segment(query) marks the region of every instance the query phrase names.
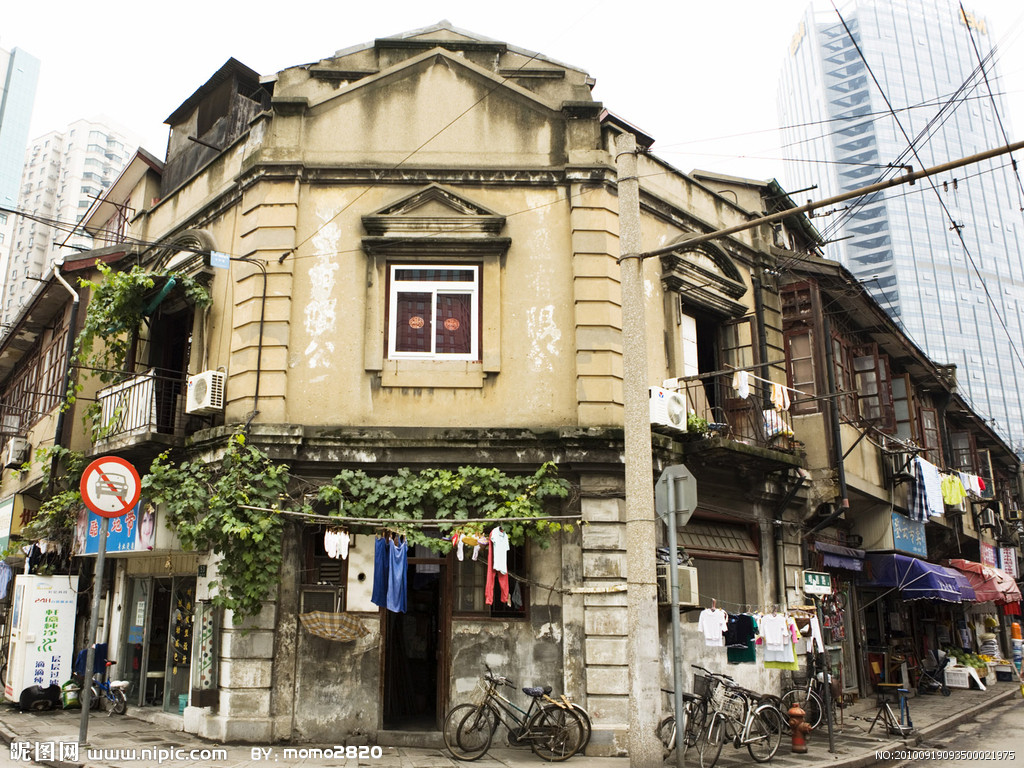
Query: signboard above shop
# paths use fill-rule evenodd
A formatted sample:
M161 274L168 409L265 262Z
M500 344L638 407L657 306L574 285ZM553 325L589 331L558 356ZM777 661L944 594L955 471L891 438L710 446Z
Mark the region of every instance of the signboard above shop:
M176 537L164 524L164 513L147 498L141 498L136 505L121 517L111 519L109 523L106 553L110 555L127 555L181 550ZM75 555L97 555L98 549L101 517L83 507L79 513L76 526L74 551Z

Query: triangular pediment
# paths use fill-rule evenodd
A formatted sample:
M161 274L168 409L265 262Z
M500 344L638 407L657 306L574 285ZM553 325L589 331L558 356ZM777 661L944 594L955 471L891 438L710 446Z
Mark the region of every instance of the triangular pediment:
M435 47L397 63L373 75L362 78L342 87L322 101L309 104L309 110L315 111L336 102L359 96L361 92L392 85L403 79L416 77L431 67L438 67L479 83L486 88L488 98L502 97L512 98L549 117L561 114L561 104L547 101L534 92L520 86L508 79L477 65L468 59L442 47Z
M404 236L419 234L435 236L440 233L456 233L461 236L496 236L504 227L505 217L439 184L432 184L387 205L375 213L363 217L363 222L368 234L375 237L386 237L400 233Z

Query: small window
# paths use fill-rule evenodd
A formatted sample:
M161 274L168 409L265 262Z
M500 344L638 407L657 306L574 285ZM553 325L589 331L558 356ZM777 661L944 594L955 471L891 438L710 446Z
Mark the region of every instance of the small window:
M525 581L519 581L527 575L526 545L512 545L507 554L511 606L501 602L501 591L497 575L494 582L493 604L489 606L485 603L485 592L487 576L487 552L481 548L478 561L472 559L472 547L464 546L464 559L460 561L451 556L454 564L454 600L453 613L498 618L527 618L529 588Z
M303 540L305 556L301 576L300 605L300 613L307 613L312 611L343 612L346 607L347 560L329 557L324 545L325 527L310 527L305 530Z
M389 272L390 286L388 297L388 358L399 358L479 360L479 266L392 265Z

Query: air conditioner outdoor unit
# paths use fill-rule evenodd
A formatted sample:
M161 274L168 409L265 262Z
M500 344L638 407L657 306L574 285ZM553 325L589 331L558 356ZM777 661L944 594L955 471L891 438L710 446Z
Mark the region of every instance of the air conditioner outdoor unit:
M3 465L5 468L18 467L25 463L29 458L30 454L30 444L25 438L15 437L8 440L3 452Z
M661 387L653 386L649 390L650 397L649 402L650 421L652 425L666 427L678 431L685 432L687 428L687 410L685 398L681 395Z
M691 566L677 566L678 572L679 596L679 606L699 606L698 582L697 569ZM657 563L657 591L659 604L666 605L670 604L669 563Z
M996 512L992 507L986 507L979 513L977 526L979 529L988 528L995 530L998 526Z
M219 371L205 371L189 377L187 382L186 413L197 415L212 414L223 411L224 403L226 373Z
M1020 509L1014 508L1008 508L1005 512L1005 517L1007 521L1017 522L1022 520L1022 513Z

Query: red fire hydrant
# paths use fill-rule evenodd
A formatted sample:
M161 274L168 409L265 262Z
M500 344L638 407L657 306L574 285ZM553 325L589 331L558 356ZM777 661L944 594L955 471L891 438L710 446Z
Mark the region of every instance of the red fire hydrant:
M792 739L791 752L796 753L807 753L806 734L810 732L812 726L804 721L806 712L800 707L799 703L794 703L788 711L789 721L791 729Z

